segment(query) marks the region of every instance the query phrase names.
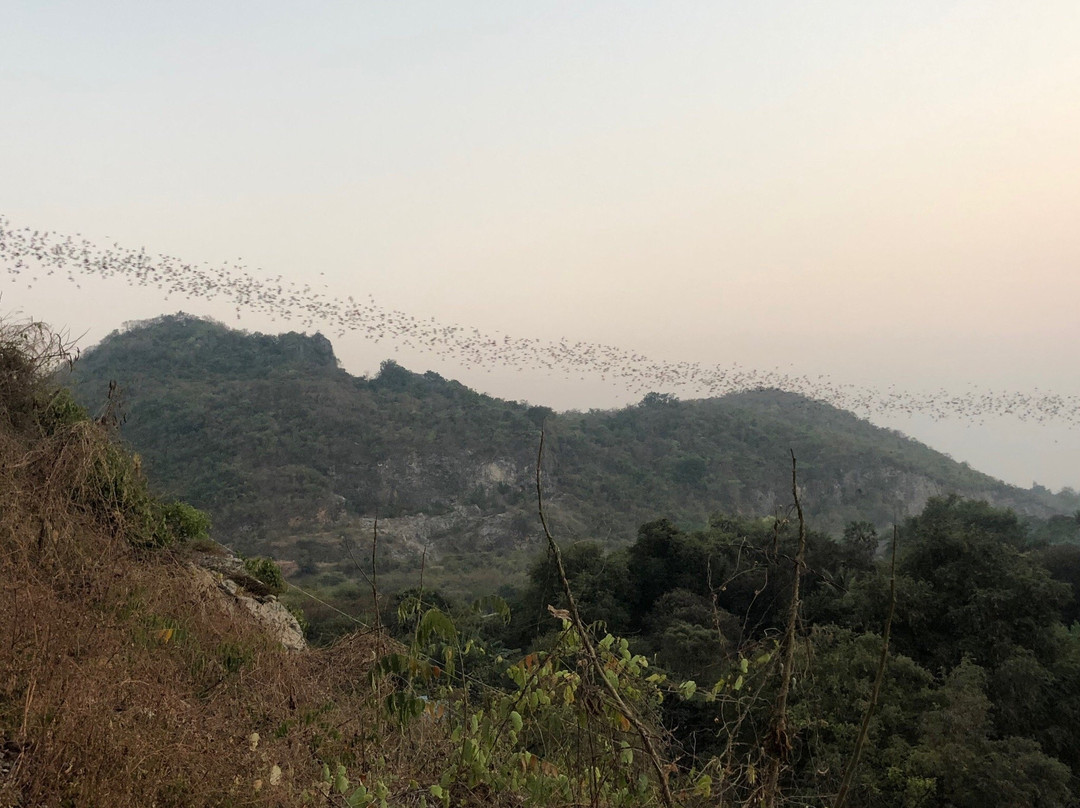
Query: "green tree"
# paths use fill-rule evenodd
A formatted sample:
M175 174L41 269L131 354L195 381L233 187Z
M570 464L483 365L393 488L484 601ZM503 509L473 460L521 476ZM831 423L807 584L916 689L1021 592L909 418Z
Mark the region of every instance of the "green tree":
M580 612L586 622L604 621L611 631L621 632L628 626L631 584L628 579L625 553L608 553L600 543L586 541L572 544L562 550L563 564ZM564 609L567 605L553 557L546 556L530 568L528 586L518 606L512 609L511 643L526 647L538 633L550 630L551 622L548 606Z
M678 587L700 593L706 591L704 574L708 558L701 544L680 530L670 521L664 519L643 524L639 529L637 540L630 548L628 561L630 580L634 600L633 613L635 621L639 623L661 595Z
M983 808L990 805L1041 808L1062 808L1073 804L1069 785L1070 773L1067 766L1045 754L1034 740L1018 737L992 738L991 703L986 694L987 672L966 658L950 674L940 692L938 709L929 711L923 716L921 745L911 754L910 765L914 770L936 781L938 804L947 808Z
M864 565L869 566L877 550L879 543L879 539L876 527L871 521L850 521L843 531L842 545L851 553L853 559Z
M1066 585L1053 580L1047 571L1021 550L1026 536L1013 512L993 508L983 502L971 502L952 497L931 500L921 515L908 521L903 532L905 551L899 563L900 591L894 635L899 648L932 669L950 670L965 656L990 669L1008 659L1017 648L1032 650L1040 660L1054 653L1053 629L1070 594Z

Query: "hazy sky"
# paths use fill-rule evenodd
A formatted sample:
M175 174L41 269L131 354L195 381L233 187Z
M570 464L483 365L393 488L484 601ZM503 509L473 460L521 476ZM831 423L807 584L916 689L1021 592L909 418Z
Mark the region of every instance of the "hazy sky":
M615 344L662 359L789 369L859 385L920 390L977 387L1080 394L1080 46L1080 2L532 3L18 2L7 1L0 26L0 212L12 221L218 264L235 259L339 295L373 295L382 306L494 332ZM109 280L41 281L33 289L0 273L0 310L25 312L95 341L123 322L183 309L251 329L276 331L297 325L233 310L230 300L168 299ZM1080 487L1080 434L1061 425L1039 426L1004 418L984 425L916 418L888 423L1012 483ZM498 395L566 407L610 406L633 398L606 382L472 368L400 350L397 359L416 370L432 369ZM334 341L347 369L369 373L396 348L351 334Z

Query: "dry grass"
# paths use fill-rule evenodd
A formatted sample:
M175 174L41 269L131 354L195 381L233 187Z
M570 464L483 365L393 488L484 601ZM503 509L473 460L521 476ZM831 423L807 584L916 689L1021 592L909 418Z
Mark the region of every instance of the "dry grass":
M389 784L398 803L418 802L420 790L446 748L437 727L420 725L404 732L388 725L375 706L365 673L378 652L373 637L353 636L328 649L291 654L275 646L250 620L230 609L215 588L199 582L178 550L142 550L129 539L144 521L126 487L143 485L134 460L117 466L116 447L104 425L86 420L57 424L34 416L49 401L46 374L59 358L53 341L14 340L0 327L0 591L0 806L287 806L304 804L306 791L315 804L341 804L317 789L323 763L347 765L350 776L378 776ZM121 471L121 485L103 484L103 472Z

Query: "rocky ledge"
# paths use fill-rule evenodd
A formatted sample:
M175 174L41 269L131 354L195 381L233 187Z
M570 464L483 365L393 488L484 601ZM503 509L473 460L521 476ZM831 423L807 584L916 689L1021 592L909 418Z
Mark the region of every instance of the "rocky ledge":
M207 589L216 589L236 608L241 609L255 618L258 623L285 648L292 651L304 650L307 646L301 626L294 615L281 603L266 584L254 577L246 570L242 559L230 554L221 555L208 553L199 553L192 557L190 564Z

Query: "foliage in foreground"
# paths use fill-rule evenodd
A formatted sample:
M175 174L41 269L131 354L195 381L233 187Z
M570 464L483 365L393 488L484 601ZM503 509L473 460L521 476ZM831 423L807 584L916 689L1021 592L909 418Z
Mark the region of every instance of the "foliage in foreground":
M891 650L861 764L855 773L848 805L920 806L1071 805L1080 790L1080 629L1075 622L1080 546L1037 546L1015 513L951 496L932 500L921 514L900 526ZM631 638L631 648L674 681L687 676L697 682L690 699L667 699L661 709L662 722L671 729L673 754L686 769L724 773L725 796L737 804L751 796L748 765L768 738L777 685L776 671L766 664L757 678L740 674L740 660L758 660L782 634L792 581L793 529L781 521L717 517L707 530L686 532L663 520L642 526L637 542L625 551L609 552L597 544L581 543L564 553L568 577L584 614ZM785 794L800 795L802 805L830 805L859 733L880 659L883 623L890 606L887 562L873 558L870 529L856 523L839 542L810 530L802 589L804 599L790 704L791 754L782 779ZM547 627L532 618L545 602L565 606L552 565L547 559L532 568L530 588L514 603L516 616L499 641L528 648L548 642ZM735 788L732 775L742 772L743 788Z
M188 546L206 542L206 516L185 505L160 501L148 491L137 460L114 442L108 418L90 419L50 384L50 370L68 354L42 325L0 327L0 607L0 805L121 806L276 805L330 804L323 767L361 773L378 769L391 790L402 795L430 761L445 754L437 739L414 750L409 737L380 725L367 689L356 689L375 655L372 637L352 636L325 650L307 654L285 654L206 577L195 573L184 561Z

